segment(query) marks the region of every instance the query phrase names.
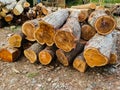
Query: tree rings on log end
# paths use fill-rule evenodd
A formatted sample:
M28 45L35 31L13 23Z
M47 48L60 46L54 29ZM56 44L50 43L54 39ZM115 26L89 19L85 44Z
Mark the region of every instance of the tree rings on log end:
M103 66L107 64L108 64L108 58L106 56L102 55L98 49L94 48L87 48L89 49L85 49L84 53L82 54L84 54L84 58L85 58L87 64L91 67L99 66Z
M102 16L98 18L95 23L95 28L98 33L104 35L106 35L110 33L115 29L116 23L114 19L110 16Z
M42 45L46 43L48 47L49 46L52 46L54 43L53 39L55 34L55 30L53 26L43 21L40 21L39 23L40 27L38 28L37 29L34 34L34 36L38 43L42 44Z
M75 48L76 44L75 38L71 32L63 31L61 30L57 32L56 33L54 40L57 47L65 51L65 52L69 52L70 51L74 48Z

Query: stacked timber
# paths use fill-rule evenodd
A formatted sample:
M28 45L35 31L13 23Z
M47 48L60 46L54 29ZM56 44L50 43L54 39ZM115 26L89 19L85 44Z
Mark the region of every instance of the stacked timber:
M51 63L56 59L57 60L64 66L68 66L72 65L75 69L81 72L85 72L88 66L92 68L97 67L104 66L108 64L115 64L117 61L116 44L117 36L115 28L116 28L116 21L112 16L110 10L107 9L103 7L97 7L93 4L85 4L87 5L82 5L76 6L69 8L58 10L50 14L47 14L45 17L41 18L36 18L32 20L27 21L22 25L22 29L21 31L10 36L8 40L8 43L10 47L15 48L19 50L24 45L25 41L27 42L31 42L31 44L26 48L22 49L24 55L30 63L34 63L38 62L42 64L43 65L47 65ZM5 59L7 59L4 55L9 52L4 51L7 50L4 48L0 53L0 58ZM38 4L36 9L35 7L34 10L41 10L41 6L43 8L44 14L48 13L44 9L41 4ZM13 53L9 51L10 55L11 54ZM14 61L13 59L9 61Z

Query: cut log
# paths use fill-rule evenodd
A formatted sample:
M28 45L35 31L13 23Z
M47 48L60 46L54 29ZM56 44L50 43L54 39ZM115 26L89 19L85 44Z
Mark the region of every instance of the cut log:
M4 47L0 49L0 58L4 61L8 62L12 62L16 60L17 58L18 60L18 56L19 57L21 53L20 49L9 47Z
M32 8L28 10L30 11L27 12L27 16L30 20L31 18L31 20L36 18L36 10L35 12Z
M69 52L70 51L74 48L76 47L76 43L80 40L81 30L80 23L79 25L78 19L70 15L72 17L68 18L68 19L61 29L56 32L54 39L56 46L61 49L65 51L65 52ZM71 14L74 15L72 13L74 13L73 11Z
M88 20L89 24L93 26L99 34L106 35L110 33L115 29L116 23L114 19L112 18L114 17L108 16L105 12L105 10L99 10L92 12L91 15L90 15Z
M115 17L116 23L117 21L116 29L119 30L120 30L120 17Z
M57 29L61 27L63 25L67 18L69 14L68 10L64 9L60 10L59 10L55 12L50 14L43 18L43 19L44 20L39 23L40 27L35 31L34 36L38 43L42 44L42 45L46 43L48 46L52 46L54 44L54 40L53 39L55 35L55 31L56 33L55 29Z
M84 47L84 45L79 42L76 46L77 47L72 50L73 51L68 52L64 52L62 49L58 49L56 52L57 60L58 58L59 62L65 66L68 66L73 63L74 58L80 53L83 51Z
M13 13L16 15L20 15L23 11L24 10L23 5L26 1L27 0L22 0L18 1L18 2L13 10Z
M30 20L31 21L26 21L22 26L22 31L25 35L27 40L31 41L35 41L35 39L33 35L34 31L35 33L36 28L40 27L39 26L39 22L41 19L39 17L38 19Z
M4 19L5 19L6 22L11 22L13 19L13 15L11 14L7 14Z
M13 3L11 2L16 2L16 0L0 0L0 1L3 5L7 5Z
M84 58L82 53L78 55L77 56L74 60L73 63L73 67L77 70L81 72L85 72L87 68L87 64Z
M71 8L80 9L95 9L96 7L97 6L93 3L89 3L89 4L80 5L76 6L72 6Z
M1 10L0 15L1 17L5 17L6 15L6 13L2 11Z
M41 51L40 51L38 55L40 63L43 65L47 65L51 63L54 58L55 60L55 55L56 47L54 46L50 46L52 47L47 47Z
M29 8L30 7L30 3L28 2L24 2L23 7L25 8Z
M34 43L33 45L28 48L29 49L24 50L24 54L26 58L31 62L29 63L33 63L37 62L37 58L38 60L37 56L40 51L46 46L42 45L38 44L40 43Z
M44 5L43 7L42 5L41 10L44 15L47 15L49 13L46 7Z
M83 54L85 59L87 63L90 67L101 66L103 66L109 63L110 55L113 44L113 39L112 34L107 34L109 35L103 36L98 34L94 34L96 35L90 39L87 43L85 47L84 52Z
M82 24L81 33L81 38L85 40L89 40L90 39L96 34L96 30L91 26L88 24L84 24L83 26Z
M11 47L21 47L22 42L25 38L25 35L20 31L16 33L9 37L8 42Z

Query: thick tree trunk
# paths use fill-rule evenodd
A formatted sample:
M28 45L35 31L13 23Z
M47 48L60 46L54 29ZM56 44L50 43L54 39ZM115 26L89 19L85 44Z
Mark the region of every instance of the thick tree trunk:
M114 17L108 16L105 12L105 10L98 10L93 12L92 11L91 15L90 15L88 20L89 24L93 26L99 34L106 35L112 32L114 29L116 25L116 23L114 19L112 18Z
M55 60L55 52L57 48L54 46L49 47L47 46L46 48L39 52L38 56L39 58L40 63L43 65L47 65L51 63L54 58Z
M82 24L81 33L81 38L85 40L89 40L90 39L96 34L96 30L91 26L88 24L84 24L83 26Z
M39 17L38 19L30 20L31 21L26 21L22 26L22 31L25 35L27 40L31 41L35 41L35 39L33 35L35 31L39 26L39 23L41 19Z
M61 29L56 32L54 39L56 46L61 49L65 51L65 52L69 52L70 51L74 48L75 48L77 43L80 39L81 32L81 28L77 18L79 17L74 14L74 16L72 16L74 12L72 12L70 16L67 20L66 22Z
M43 22L42 20L39 24L40 24L40 27L35 31L34 36L38 43L42 44L42 45L46 43L48 46L52 46L54 44L54 40L53 39L55 35L55 31L56 33L55 29L57 29L61 27L63 25L67 18L69 14L68 10L66 9L61 9L63 10L59 10L55 12L50 14L43 18Z
M103 66L109 63L110 55L113 44L113 39L112 34L107 34L109 35L104 36L97 34L95 36L88 41L85 47L84 52L84 57L87 63L90 67L101 66Z
M65 66L67 66L73 63L74 58L80 53L82 52L84 48L84 44L82 44L79 42L76 47L76 49L75 47L72 51L68 52L64 52L62 49L58 49L56 52L57 60L58 58L59 62Z
M82 53L78 55L77 56L74 60L73 63L73 67L77 70L81 72L85 72L87 68L87 64L84 58Z
M37 62L37 58L38 60L37 56L40 51L46 46L42 45L38 44L40 43L34 43L33 45L28 48L29 49L24 50L24 54L26 58L31 62L29 63L33 63Z
M16 33L9 37L8 42L11 47L21 47L22 42L25 38L25 35L20 31Z
M95 9L96 7L97 6L93 3L89 3L89 4L80 5L76 6L72 6L71 8L80 9Z

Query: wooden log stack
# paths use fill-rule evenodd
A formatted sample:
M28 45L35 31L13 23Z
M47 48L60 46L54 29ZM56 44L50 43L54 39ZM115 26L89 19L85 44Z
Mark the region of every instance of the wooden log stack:
M10 47L19 49L24 43L24 40L27 40L33 43L29 48L25 49L24 50L24 54L27 59L32 63L39 62L43 65L47 65L49 64L56 59L57 60L64 66L68 66L72 65L75 69L81 72L85 72L88 66L94 68L92 67L97 67L104 66L108 64L115 64L117 61L116 44L117 36L115 31L116 23L115 19L114 19L110 13L109 14L107 13L105 8L104 7L100 8L96 7L96 5L92 4L88 4L84 5L74 6L72 8L68 8L59 10L50 14L49 14L42 18L36 18L32 20L26 21L22 26L22 30L18 33L14 34L8 39L8 43ZM6 50L1 49L0 52L0 58L5 59L7 59L4 61L9 61L9 59L3 56L7 54ZM37 7L33 9L39 11L42 7L43 9L44 14L48 13L41 4L38 4ZM12 54L12 52L9 53Z

